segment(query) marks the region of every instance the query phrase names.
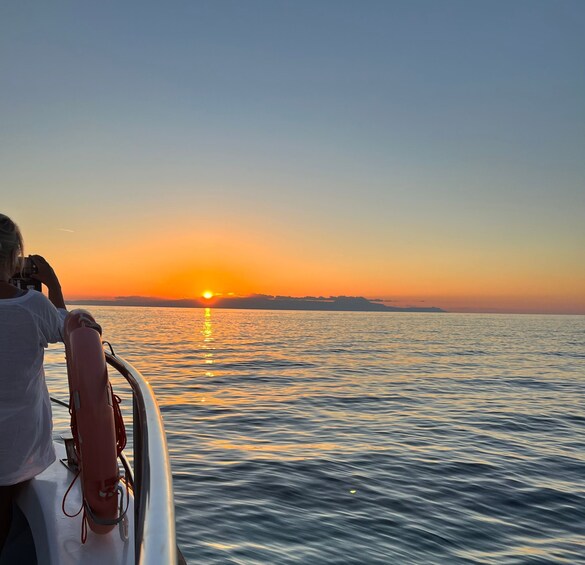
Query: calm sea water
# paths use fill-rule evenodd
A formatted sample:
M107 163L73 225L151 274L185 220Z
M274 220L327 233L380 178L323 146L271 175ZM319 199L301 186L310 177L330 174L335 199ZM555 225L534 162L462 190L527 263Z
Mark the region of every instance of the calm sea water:
M585 316L542 316L295 312L92 307L117 352L143 372L155 389L164 418L173 468L179 544L189 562L205 564L516 564L585 563ZM62 347L54 346L47 355L49 389L58 396L67 398ZM63 413L55 411L56 433L67 428Z

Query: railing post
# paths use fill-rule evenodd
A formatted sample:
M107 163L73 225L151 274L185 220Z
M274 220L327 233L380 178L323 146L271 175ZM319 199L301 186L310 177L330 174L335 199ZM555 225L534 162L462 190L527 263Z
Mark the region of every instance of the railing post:
M142 440L140 411L137 406L136 393L132 390L133 420L133 450L134 472L134 534L135 556L135 562L139 563L142 536L141 505L140 495L142 486L142 471L141 454L142 448L141 444Z

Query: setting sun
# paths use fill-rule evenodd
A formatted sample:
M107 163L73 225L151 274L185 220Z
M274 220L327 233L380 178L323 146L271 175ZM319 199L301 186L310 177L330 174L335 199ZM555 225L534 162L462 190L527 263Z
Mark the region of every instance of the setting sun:
M202 293L203 298L207 299L211 299L214 295L215 294L211 291L209 291L207 290Z

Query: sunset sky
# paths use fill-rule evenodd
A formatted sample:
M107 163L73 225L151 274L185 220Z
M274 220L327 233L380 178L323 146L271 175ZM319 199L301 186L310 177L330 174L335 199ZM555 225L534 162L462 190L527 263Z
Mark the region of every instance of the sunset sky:
M436 305L452 311L585 313L585 2L580 0L390 1L189 0L92 2L19 0L0 4L0 210L20 223L29 252L46 255L60 276L67 299L134 295L176 298L200 296L205 289L224 294L353 295L392 300L394 305Z

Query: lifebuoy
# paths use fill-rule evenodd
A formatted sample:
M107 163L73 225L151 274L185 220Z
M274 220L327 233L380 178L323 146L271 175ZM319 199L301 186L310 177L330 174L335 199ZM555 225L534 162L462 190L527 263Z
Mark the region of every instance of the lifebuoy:
M70 397L71 426L80 468L80 476L87 520L91 530L99 534L104 534L110 531L115 525L118 512L118 500L117 493L119 477L115 414L115 401L108 377L107 367L100 334L95 328L97 323L87 311L77 309L69 313L65 321L65 331L64 340L66 352Z

